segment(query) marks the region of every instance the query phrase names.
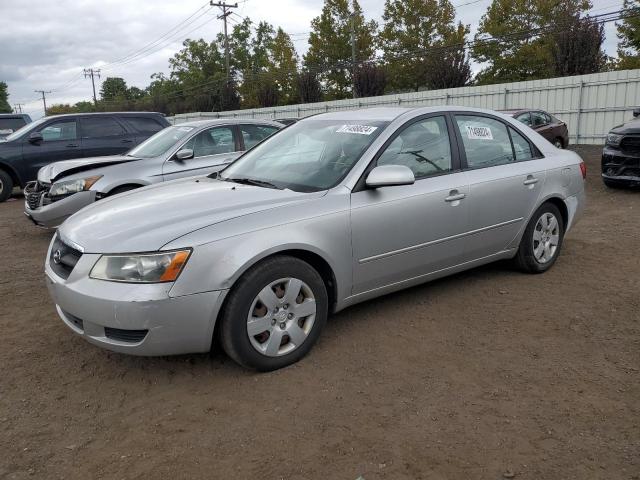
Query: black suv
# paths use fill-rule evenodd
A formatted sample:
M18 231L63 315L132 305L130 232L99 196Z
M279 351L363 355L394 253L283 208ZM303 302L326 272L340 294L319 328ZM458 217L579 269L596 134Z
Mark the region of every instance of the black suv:
M29 115L25 114L0 114L0 139L4 138L14 132L23 127L32 121Z
M607 136L606 143L603 151L601 164L603 181L608 187L627 186L640 186L640 118L640 108L633 110L634 119L613 128Z
M10 196L14 186L24 187L26 183L36 179L38 170L43 166L56 161L77 158L122 154L152 135L170 125L161 113L145 112L123 112L121 113L105 113L71 114L46 117L36 121L17 131L0 141L0 202L4 201Z

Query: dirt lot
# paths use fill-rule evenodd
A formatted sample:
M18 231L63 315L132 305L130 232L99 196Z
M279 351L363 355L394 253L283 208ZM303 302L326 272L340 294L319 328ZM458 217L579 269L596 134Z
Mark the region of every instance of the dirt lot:
M312 354L297 365L271 374L256 374L237 367L221 353L154 359L128 357L97 349L71 333L57 317L44 285L42 264L51 233L37 229L23 218L21 199L0 205L0 244L3 258L0 284L0 478L60 478L357 479L501 479L640 479L640 192L607 190L598 179L598 148L582 148L589 167L589 209L579 224L568 236L556 267L542 276L522 275L503 263L485 267L353 307L333 317Z

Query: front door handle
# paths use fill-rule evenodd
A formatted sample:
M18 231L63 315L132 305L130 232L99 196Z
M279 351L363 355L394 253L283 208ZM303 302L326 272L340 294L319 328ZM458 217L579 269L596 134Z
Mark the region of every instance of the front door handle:
M523 183L528 186L531 185L535 185L539 180L531 175L529 175Z
M457 191L451 191L449 195L445 199L446 202L456 202L465 198L467 194L461 193L457 193Z
M66 145L67 148L77 148L78 146L78 144L75 144L71 143Z
M134 141L129 139L124 139L120 141L122 142L120 143L131 143Z

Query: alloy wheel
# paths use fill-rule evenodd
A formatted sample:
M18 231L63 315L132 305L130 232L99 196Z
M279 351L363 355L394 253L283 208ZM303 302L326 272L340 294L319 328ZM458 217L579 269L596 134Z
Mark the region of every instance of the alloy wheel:
M557 250L560 238L560 229L559 222L553 213L545 212L538 220L533 232L533 251L535 259L540 263L544 264L552 260Z
M254 349L265 356L276 357L288 354L299 347L307 338L313 327L316 315L316 300L310 287L300 279L294 278L281 278L264 287L253 301L247 317L247 334Z

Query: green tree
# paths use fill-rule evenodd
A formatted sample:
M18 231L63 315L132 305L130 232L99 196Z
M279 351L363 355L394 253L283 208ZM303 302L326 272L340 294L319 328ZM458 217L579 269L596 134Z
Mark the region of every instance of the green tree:
M8 102L8 85L4 82L0 81L0 113L12 113L12 109Z
M455 24L455 9L449 0L386 0L383 15L383 28L379 36L384 59L388 67L393 90L412 90L416 91L422 87L437 88L455 87L465 85L469 78L465 71L470 70L463 48L442 48L463 44L470 29L461 23ZM441 75L443 68L447 70L447 75ZM460 63L461 53L464 60Z
M304 70L297 76L297 87L299 99L303 103L311 103L323 101L323 93L321 85L317 75L313 72Z
M298 57L293 43L289 35L280 28L278 28L271 46L271 63L268 70L278 87L279 93L280 104L291 104L298 101L297 83Z
M640 0L624 0L623 8L630 11L628 15L617 25L619 42L618 47L618 61L615 66L619 69L631 69L640 68Z
M100 91L101 100L108 102L122 101L127 98L128 87L124 79L119 77L107 77L103 82Z
M557 31L567 27L572 19L591 8L591 0L493 0L487 11L481 18L472 53L475 60L486 65L477 76L478 83L484 84L537 79L552 76L554 72L553 63L552 43L549 39L550 31ZM492 39L499 41L488 41Z
M385 67L380 66L370 63L365 63L356 67L354 74L354 85L357 97L366 97L383 95L384 94L387 82L387 76Z
M377 25L375 21L366 22L361 8L357 0L352 0L352 8L350 9L348 0L325 0L321 14L311 21L312 31L309 38L309 49L303 58L306 69L320 71L320 79L325 86L329 99L338 99L350 97L352 82L351 75L352 67L351 30L352 14L355 33L356 57L357 62L371 60L375 54Z

